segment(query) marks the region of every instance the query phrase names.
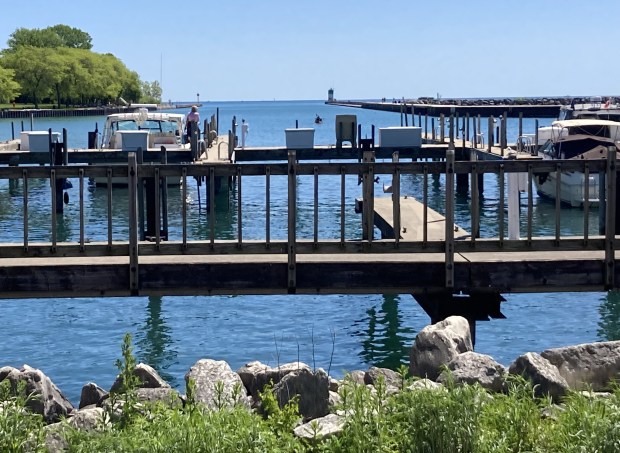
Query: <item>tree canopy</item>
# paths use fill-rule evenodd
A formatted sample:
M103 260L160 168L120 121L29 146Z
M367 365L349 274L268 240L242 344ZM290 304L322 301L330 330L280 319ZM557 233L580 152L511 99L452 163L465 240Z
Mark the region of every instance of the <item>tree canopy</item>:
M39 103L47 101L56 103L58 107L62 105L96 105L114 102L121 97L132 102L161 102L161 89L158 82L142 82L136 72L129 70L121 60L109 53L101 54L91 51L92 45L90 35L84 31L64 25L56 25L43 29L30 29L20 28L11 34L7 43L8 48L0 52L0 102L8 102L13 99L22 102L33 102L37 108Z
M70 27L66 25L59 24L54 26L43 29L33 29L19 28L11 34L7 43L10 50L14 50L21 46L27 46L47 48L69 47L90 50L92 47L92 39L89 34L79 29Z

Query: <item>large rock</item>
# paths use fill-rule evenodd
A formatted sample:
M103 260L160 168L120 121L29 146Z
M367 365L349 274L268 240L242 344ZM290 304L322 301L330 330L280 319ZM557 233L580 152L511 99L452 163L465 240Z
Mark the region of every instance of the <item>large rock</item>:
M549 395L554 402L558 402L569 390L569 386L567 382L560 374L557 368L545 358L538 354L530 352L517 358L509 368L509 374L520 375L529 380L534 386L534 391L536 395L542 397Z
M107 396L107 392L105 390L94 383L91 382L86 384L82 387L79 406L79 409L83 409L84 407L94 405L98 405L103 398Z
M309 370L302 369L288 374L277 384L274 387L273 391L278 401L280 407L284 407L295 395L299 397L298 405L300 414L307 420L322 417L328 414L329 410L329 380L328 375L324 371L320 369L313 373Z
M74 408L70 401L66 398L51 380L41 371L24 364L20 370L9 367L3 367L0 371L0 382L6 379L11 383L11 388L14 393L18 390L20 381L25 384L23 396L29 396L26 401L26 405L31 411L42 415L48 423L53 423L58 421L72 412Z
M175 390L169 387L163 387L159 388L139 388L136 392L136 397L138 401L152 403L159 402L171 408L178 408L183 406L183 401L179 393Z
M254 361L246 364L237 370L237 373L240 377L248 393L257 402L259 398L259 393L263 391L266 384L276 385L283 377L292 372L304 369L310 371L310 367L306 364L301 362L295 362L289 363L276 367L271 367L258 361Z
M471 385L478 383L484 388L493 392L501 392L505 390L505 375L507 371L505 367L494 360L491 356L469 351L457 356L449 362L447 366L449 371L443 371L438 378L437 382L444 384L451 380L460 385L466 384Z
M339 434L343 430L345 422L345 418L342 416L334 414L329 414L323 417L315 419L310 422L300 425L294 429L294 433L297 437L313 441L317 441L327 437Z
M608 342L591 343L545 350L540 354L558 368L561 375L572 389L579 390L590 389L594 391L604 391L610 389L609 382L620 378L620 341L610 341Z
M249 408L250 406L250 400L246 394L243 383L239 375L232 371L228 363L224 361L218 361L210 359L201 359L193 365L185 376L186 385L192 380L195 386L195 401L203 404L212 409L219 409L226 406L232 406L237 404L241 404Z
M453 358L462 353L473 350L469 325L468 321L464 318L459 316L451 316L440 322L426 327L418 333L410 353L410 375L436 380L441 371L441 367L450 362Z
M170 388L170 385L164 380L160 376L157 371L147 364L138 363L132 373L139 378L139 388ZM120 390L122 383L122 377L118 375L110 390L111 393Z
M385 368L372 367L364 374L364 383L367 385L371 385L375 386L381 378L382 378L387 388L397 389L401 389L403 386L403 381L402 376L398 373L392 370Z

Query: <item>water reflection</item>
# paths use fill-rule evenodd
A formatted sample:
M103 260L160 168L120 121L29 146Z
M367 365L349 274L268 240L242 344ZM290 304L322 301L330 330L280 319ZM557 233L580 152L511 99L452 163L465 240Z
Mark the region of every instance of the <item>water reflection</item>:
M136 338L136 355L141 362L148 364L154 368L160 375L165 380L174 387L178 384L175 376L170 375L166 371L175 361L177 357L177 353L172 347L173 341L170 334L171 330L167 325L164 318L162 318L162 298L152 296L148 298L148 304L146 312L147 316L143 326L137 331Z
M400 299L398 295L383 295L383 302L379 308L373 306L366 311L367 317L354 323L361 326L365 326L365 331L354 332L356 336L366 337L362 342L362 350L360 354L365 362L374 366L388 368L396 370L402 364L408 363L410 343L414 333L413 328L403 327L404 323L400 314L399 307Z
M609 291L604 297L603 295L599 309L600 318L599 325L597 332L600 340L605 341L620 340L620 291Z

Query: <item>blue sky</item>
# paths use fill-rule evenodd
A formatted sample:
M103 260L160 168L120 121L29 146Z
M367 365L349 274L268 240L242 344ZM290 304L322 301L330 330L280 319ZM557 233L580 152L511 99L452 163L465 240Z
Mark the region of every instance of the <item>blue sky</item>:
M2 4L1 47L5 47L8 37L17 27L42 28L61 23L87 31L93 38L93 51L114 54L145 81L162 80L164 100L195 100L198 92L201 101L250 100L324 99L332 86L338 99L390 98L430 96L461 97L620 95L617 19L620 15L620 0L493 0L452 0L419 2L414 0L331 0L199 1L194 2L115 0L80 2L73 0L32 0Z

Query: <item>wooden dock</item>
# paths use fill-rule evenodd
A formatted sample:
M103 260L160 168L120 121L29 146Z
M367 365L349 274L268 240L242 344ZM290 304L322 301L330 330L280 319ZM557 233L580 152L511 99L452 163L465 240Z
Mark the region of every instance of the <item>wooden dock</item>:
M429 208L414 198L405 196L400 198L400 239L404 241L443 241L445 237L446 225L444 216L434 210ZM392 197L380 197L374 199L374 224L382 232L382 239L391 239L395 238L394 225L394 203ZM469 233L457 225L453 225L455 241L469 238Z

